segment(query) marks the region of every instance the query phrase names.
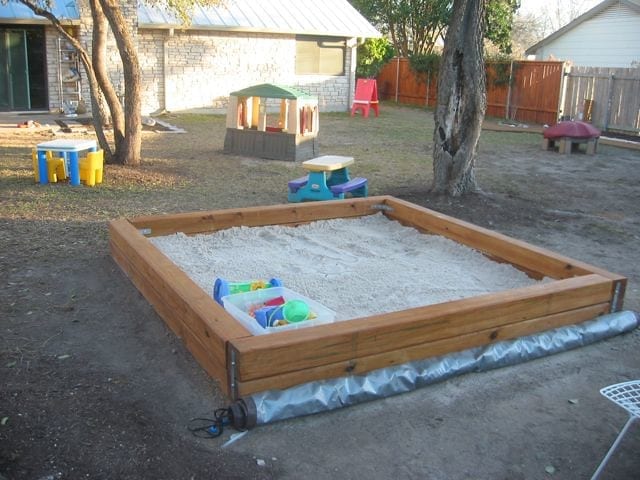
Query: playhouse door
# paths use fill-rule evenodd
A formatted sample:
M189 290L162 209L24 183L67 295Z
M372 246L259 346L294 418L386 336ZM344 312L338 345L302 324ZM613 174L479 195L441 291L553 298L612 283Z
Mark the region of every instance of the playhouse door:
M31 109L29 82L29 76L27 56L27 47L26 32L23 30L8 30L0 29L0 109L7 110Z

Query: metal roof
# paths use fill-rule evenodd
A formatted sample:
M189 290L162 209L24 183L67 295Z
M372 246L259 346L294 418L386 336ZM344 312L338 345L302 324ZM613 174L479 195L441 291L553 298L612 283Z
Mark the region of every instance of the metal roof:
M219 7L208 7L196 6L192 14L190 25L186 26L171 12L156 5L152 6L141 0L138 5L138 28L182 28L271 33L317 35L343 37L357 37L364 38L379 37L382 35L346 0L223 0ZM34 14L32 10L15 0L8 0L6 4L0 1L0 23L16 23L29 24L50 23L47 19ZM51 9L55 16L64 23L78 23L80 19L78 6L76 0L57 0L52 3Z
M0 1L0 23L19 23L23 24L46 23L51 23L43 17L35 15L32 10L16 0L9 0L5 3ZM50 9L55 16L64 23L78 23L80 19L79 11L75 0L60 0L52 2Z
M139 28L183 28L272 33L278 33L370 38L382 35L346 0L224 0L220 6L214 7L196 6L193 11L191 24L187 26L182 25L179 19L167 10L147 4L142 0L138 7Z

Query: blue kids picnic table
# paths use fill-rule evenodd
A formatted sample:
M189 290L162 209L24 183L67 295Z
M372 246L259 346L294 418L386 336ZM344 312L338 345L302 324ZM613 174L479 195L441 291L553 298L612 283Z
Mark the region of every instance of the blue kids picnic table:
M367 179L358 177L351 180L348 167L354 163L353 157L326 155L302 162L302 167L309 171L308 175L289 182L288 201L293 202L338 199L343 199L345 192L352 191L354 196L367 196Z

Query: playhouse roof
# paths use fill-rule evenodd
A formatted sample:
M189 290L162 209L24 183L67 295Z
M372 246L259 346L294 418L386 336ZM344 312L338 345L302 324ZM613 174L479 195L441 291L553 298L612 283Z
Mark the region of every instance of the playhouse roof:
M230 95L238 97L260 97L265 98L288 99L292 100L304 98L312 98L309 94L295 89L294 88L266 83L248 87L247 88L230 93Z

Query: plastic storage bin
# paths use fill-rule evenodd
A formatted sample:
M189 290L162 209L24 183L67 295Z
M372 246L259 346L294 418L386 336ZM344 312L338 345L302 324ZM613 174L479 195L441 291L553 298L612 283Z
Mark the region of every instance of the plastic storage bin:
M273 287L270 288L235 294L222 297L223 306L231 315L239 321L254 335L259 335L268 333L279 332L334 322L336 313L319 303L285 287ZM286 325L274 327L262 327L255 318L248 314L250 310L280 296L286 301L295 300L301 300L305 302L316 317L312 319Z

